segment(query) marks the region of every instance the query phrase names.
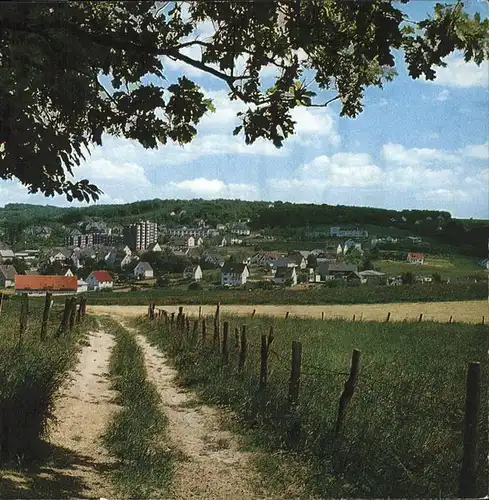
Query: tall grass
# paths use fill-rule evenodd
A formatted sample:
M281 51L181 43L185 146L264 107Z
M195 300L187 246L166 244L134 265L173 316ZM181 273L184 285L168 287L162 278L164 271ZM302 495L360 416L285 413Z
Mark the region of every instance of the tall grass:
M88 317L83 326L78 326L70 333L57 337L57 331L61 317L61 299L57 299L53 307L48 326L48 335L44 341L40 341L40 334L43 306L40 301L31 301L28 317L27 330L19 342L19 329L20 303L16 301L6 301L3 305L3 310L0 316L0 420L1 424L0 431L1 450L0 461L5 462L13 460L20 462L34 458L38 449L39 440L46 435L50 423L54 422L53 408L56 394L76 358L77 349L85 331L94 323Z
M323 497L456 497L461 461L466 369L469 361L480 361L482 365L482 392L478 468L478 491L482 497L487 491L487 482L488 328L478 325L449 325L430 322L416 323L351 323L337 320L275 319L264 317L247 318L221 317L231 322L231 333L246 320L250 346L244 372L237 374L237 353L232 340L230 365L222 367L216 347L179 343L178 335L170 333L165 325L139 320L139 325L152 341L171 356L184 384L195 387L206 401L228 405L237 413L243 427L256 443L270 451L285 449L296 452L307 465L306 478L309 490ZM340 395L347 377L353 347L363 351L357 388L348 409L344 432L339 449L334 453L334 430ZM300 340L303 345L301 387L298 405L291 410L287 404L291 340ZM267 332L272 324L275 330L275 338L271 346L269 383L265 393L258 391L260 335Z
M148 381L144 361L144 356L133 335L120 325L109 319L103 319L106 330L116 336L116 344L111 355L109 369L113 387L118 393L118 403L123 407L113 417L104 436L104 442L110 452L119 459L121 465L114 471L116 483L124 495L139 498L150 498L156 491L160 495L168 486L172 468L173 456L163 440L167 419L160 407L160 400L155 387Z
M257 289L249 290L246 284L242 289L193 291L170 288L166 289L154 289L137 292L94 293L89 295L90 304L111 305L146 305L151 300L169 305L188 304L214 304L219 301L223 304L248 304L252 305L269 304L347 304L380 303L423 302L469 300L481 300L487 298L487 283L481 282L476 283L458 284L418 284L399 286L373 285L349 286L341 286L329 287L325 285L303 290L286 288L269 290Z

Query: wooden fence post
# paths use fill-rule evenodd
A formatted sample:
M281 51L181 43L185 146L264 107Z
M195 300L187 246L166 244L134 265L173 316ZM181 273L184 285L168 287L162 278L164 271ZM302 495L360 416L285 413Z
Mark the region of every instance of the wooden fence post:
M202 306L199 306L198 318L200 321L202 314Z
M387 324L389 322L391 315L391 314L392 313L388 312L386 320Z
M65 302L62 318L58 332L58 334L65 333L68 326L69 317L71 301L69 297L66 297Z
M197 339L198 323L198 319L197 319L195 320L194 321L192 334L192 338L191 339L194 345Z
M206 321L205 316L202 320L202 344L205 344L206 338Z
M324 312L322 312L321 315L321 319L324 320Z
M0 315L2 312L3 308L4 294L2 293L0 293Z
M21 309L19 329L19 342L22 342L23 336L25 334L27 327L29 307L28 297L28 293L23 293L21 301Z
M235 331L235 347L238 351L239 350L240 340L240 335L239 330L236 326Z
M477 495L476 482L477 458L477 452L478 416L480 405L480 389L481 375L479 362L471 362L468 367L467 376L464 428L463 456L459 484L459 489L458 496L461 498L475 498Z
M73 297L72 296L70 305L69 322L69 330L72 331L75 325L76 311L77 302L75 297Z
M45 297L45 301L42 322L41 327L40 338L42 342L45 338L47 333L47 329L49 318L51 306L52 297L52 293L53 292L47 291Z
M174 327L175 319L175 312L173 312L171 313L170 322L170 331L173 331Z
M285 317L285 319L288 319L289 315L289 311L287 311Z
M80 298L80 299L77 311L76 319L76 323L79 324L81 323L82 314L81 316L82 310L82 298Z
M354 313L353 316L352 321L355 322L356 315Z
M451 325L453 318L452 314L449 319L449 322Z
M301 365L302 349L302 344L297 341L292 341L291 373L289 385L289 404L296 404L298 400L299 395L300 383Z
M253 309L253 311L251 317L253 318L255 316L256 310L257 309Z
M223 325L222 349L222 362L223 364L227 364L229 359L229 348L228 344L229 328L229 322L225 321Z
M349 377L344 386L344 389L340 397L339 408L335 432L337 438L343 428L347 406L353 395L355 389L360 366L361 351L355 348L353 351L350 372Z
M241 329L240 346L238 365L238 371L241 372L243 371L246 359L247 349L246 329L246 325L243 325Z
M219 337L220 331L219 333L220 319L220 302L218 302L217 305L215 314L214 319L214 330L213 341L215 345L219 345Z
M190 334L190 320L188 314L186 317L186 335L189 336Z
M421 322L422 322L423 317L423 313L420 313L418 321Z
M267 335L262 333L261 338L261 349L260 372L259 387L261 391L266 388L267 382L268 369L267 364L268 358Z
M178 313L176 319L176 328L178 332L184 331L183 330L182 320L183 314L183 307L180 306L178 310Z
M482 316L482 323L480 324L485 325L485 316Z
M81 299L81 303L82 307L81 314L82 321L83 321L86 315L87 300L86 296L83 296Z

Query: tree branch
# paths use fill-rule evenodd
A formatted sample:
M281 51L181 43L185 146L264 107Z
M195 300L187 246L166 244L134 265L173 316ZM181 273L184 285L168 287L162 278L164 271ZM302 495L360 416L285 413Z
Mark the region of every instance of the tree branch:
M338 95L333 98L329 99L329 100L322 104L312 104L305 106L308 107L325 107L329 105L332 102L341 98L341 97L342 96Z

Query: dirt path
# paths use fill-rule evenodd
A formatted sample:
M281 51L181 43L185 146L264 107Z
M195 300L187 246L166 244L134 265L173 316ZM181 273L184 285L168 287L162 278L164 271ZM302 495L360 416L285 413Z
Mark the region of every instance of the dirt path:
M284 317L288 310L291 316L307 317L321 319L323 312L325 318L345 318L351 320L354 314L357 321L361 318L365 321L384 321L388 312L391 312L391 321L400 321L405 320L416 321L422 312L424 320L447 322L452 315L455 322L480 323L485 315L486 324L489 320L489 305L487 300L438 302L416 303L372 304L338 305L221 305L221 314L250 315L255 309L257 315ZM147 306L113 306L93 305L89 307L89 312L119 316L135 316L147 314ZM199 305L187 305L183 307L187 314L198 316ZM202 314L207 315L214 314L215 306L205 304L202 308ZM160 304L156 306L171 312L178 312L178 306Z
M221 429L219 411L200 403L193 394L179 388L174 380L177 372L169 366L167 359L141 335L136 335L137 342L143 350L149 379L157 389L169 421L168 428L168 435L172 446L184 454L187 459L178 462L171 490L168 497L175 500L192 498L207 499L240 499L271 498L262 491L256 491L259 480L250 463L250 453L239 451L237 441L234 435Z
M104 497L112 499L117 498L109 485L105 474L114 464L100 442L100 436L105 430L110 416L117 406L111 403L114 395L109 386L109 382L105 375L108 371L108 363L114 340L112 336L102 331L90 333L88 338L90 345L83 346L76 368L69 375L55 404L54 413L58 422L49 433L49 441L52 454L49 466L44 466L33 472L12 474L9 480L17 483L17 498L99 498Z

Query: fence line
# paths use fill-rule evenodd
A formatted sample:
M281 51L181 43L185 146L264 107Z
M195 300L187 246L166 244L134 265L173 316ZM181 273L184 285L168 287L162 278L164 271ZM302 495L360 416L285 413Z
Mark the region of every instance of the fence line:
M360 349L353 349L349 373L333 370L325 370L321 367L305 364L302 359L302 343L292 340L291 358L287 359L271 348L274 337L274 331L272 326L268 335L261 333L260 344L256 344L249 339L247 333L247 325L235 328L235 345L237 364L237 372L242 374L245 370L246 360L250 349L259 349L259 390L264 391L267 386L270 369L270 355L275 356L284 371L290 366L290 374L287 401L291 407L299 403L300 396L301 376L311 375L319 371L344 376L348 376L338 402L338 409L334 433L335 439L333 449L333 455L338 451L345 427L347 411L353 398L359 377L361 353ZM459 493L461 497L474 496L476 491L477 433L477 426L480 401L480 363L470 363L468 368L464 427L463 458L459 484ZM228 320L223 323L222 344L219 343L220 323L220 305L218 303L214 317L214 345L218 345L221 366L229 364L229 339L230 325ZM164 322L170 334L172 330L174 312L170 317L167 311L159 310L156 316L154 312L154 304L150 304L148 317ZM199 319L194 322L194 333L196 333L198 322L201 318L202 329L201 346L206 345L206 317L202 317L199 309ZM418 322L422 322L424 313L419 313ZM389 322L391 317L390 311L384 321ZM190 332L189 324L187 321L187 339ZM453 316L449 317L448 323L453 323ZM179 315L183 315L183 306L179 310ZM284 319L290 318L288 310ZM255 317L255 309L250 317ZM486 324L483 316L481 324ZM192 334L192 339L196 339L196 335ZM354 314L353 321L357 320Z

